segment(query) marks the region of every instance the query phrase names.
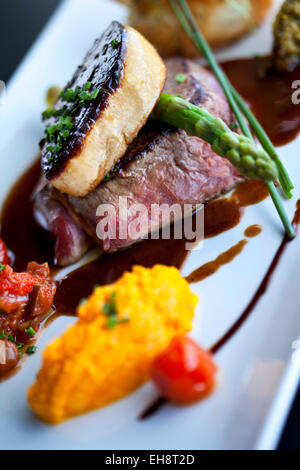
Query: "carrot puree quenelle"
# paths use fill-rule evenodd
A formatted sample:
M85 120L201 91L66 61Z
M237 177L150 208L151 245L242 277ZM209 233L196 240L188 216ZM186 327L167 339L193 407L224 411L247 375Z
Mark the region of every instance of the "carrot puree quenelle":
M176 268L157 265L151 269L135 266L131 272L127 272L114 284L95 288L91 296L78 307L78 322L66 331L63 335L48 346L44 353L43 364L35 383L29 390L28 399L30 407L46 422L55 424L71 417L106 405L127 395L151 378L151 370L154 358L164 351L174 337L183 335L190 330L195 308L197 304L197 296L192 293L188 284L181 276Z

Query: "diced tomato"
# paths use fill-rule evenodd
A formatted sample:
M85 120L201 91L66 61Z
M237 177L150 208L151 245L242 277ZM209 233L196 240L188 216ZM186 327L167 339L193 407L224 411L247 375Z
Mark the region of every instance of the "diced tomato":
M22 296L6 294L4 295L0 295L0 311L7 313L15 312L23 309L27 305L29 298L29 294L27 294ZM2 318L0 318L0 333L3 328L2 327Z
M29 273L18 273L14 272L10 266L6 265L4 269L0 273L0 295L7 295L24 296L30 293L32 289L36 282L35 277Z
M172 401L179 403L190 403L200 399L209 394L213 389L215 385L215 377L217 369L212 356L209 352L203 349L188 337L178 337L173 339L166 351L156 358L153 365L152 377L156 385L163 396Z
M1 238L0 241L0 263L5 265L10 263L10 259L9 257L7 248L5 244Z
M31 262L27 264L27 267L26 272L32 274L40 284L50 279L50 271L49 267L47 263L45 263L41 265L35 262Z

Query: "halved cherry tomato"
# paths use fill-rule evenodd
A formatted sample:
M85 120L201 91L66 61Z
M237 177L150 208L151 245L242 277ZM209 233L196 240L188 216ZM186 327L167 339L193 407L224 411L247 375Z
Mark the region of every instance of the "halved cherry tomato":
M173 339L166 351L156 358L153 365L152 377L157 387L163 396L172 401L179 403L190 403L198 400L209 394L213 389L215 385L215 377L217 369L212 356L209 352L203 349L188 337L178 337Z

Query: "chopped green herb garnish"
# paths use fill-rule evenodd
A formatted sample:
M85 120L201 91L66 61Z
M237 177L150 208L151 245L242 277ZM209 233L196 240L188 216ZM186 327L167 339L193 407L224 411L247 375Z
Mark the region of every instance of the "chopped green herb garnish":
M52 154L46 161L50 164L53 160L53 156L61 151L64 140L70 136L70 132L74 126L74 120L72 116L76 114L81 107L86 105L90 101L95 100L100 92L97 88L91 91L92 86L92 82L88 81L82 87L76 86L75 91L71 88L61 91L60 96L61 100L67 103L72 103L71 107L64 104L60 109L52 108L46 109L42 114L43 119L52 118L59 118L56 123L48 126L45 128L46 141L54 144L46 146L46 151Z
M13 334L9 334L7 337L8 340L14 343L15 343L15 341L12 335Z
M112 292L108 301L104 304L103 308L103 312L108 318L106 325L107 328L114 328L117 324L126 323L131 320L128 318L123 318L119 319L117 315L116 296L116 292Z
M118 324L118 320L116 316L111 316L108 320L106 326L108 328L113 328Z
M70 135L70 131L68 129L64 129L66 130L61 131L60 135L64 138L66 138Z
M116 313L111 304L105 304L103 308L103 311L105 315L110 316L116 315Z
M76 89L74 90L71 88L66 89L68 90L62 90L60 97L65 101L70 102L74 100L76 96Z
M91 95L91 94L86 91L81 91L78 96L79 96L80 99L84 101L88 101Z
M176 82L181 83L182 83L186 80L187 76L188 75L183 74L179 74L175 76L175 78Z
M92 83L90 82L86 82L86 83L83 88L84 90L88 90L92 87Z
M49 118L57 115L57 110L54 108L48 108L50 109L46 109L42 114L43 119Z
M60 117L60 124L66 128L70 130L74 127L74 125L73 118L70 116Z
M18 342L14 343L16 344L18 350L20 350L24 347L24 343Z
M23 355L23 353L21 352L19 352L19 359L22 359Z
M118 46L119 42L114 38L110 43L111 45L114 49Z
M113 328L118 324L127 323L131 320L128 318L124 318L118 319L116 315L112 315L114 316L110 316L106 324L107 328Z
M114 291L110 296L109 301L104 304L103 309L103 313L109 317L106 326L108 327L106 328L111 328L115 327L118 321L117 320L116 296L116 294Z
M33 354L37 351L37 347L34 345L29 346L26 350L26 354Z
M119 171L120 167L119 165L115 165L115 167L103 178L103 182L109 181L115 174Z
M5 269L6 265L5 264L1 264L0 262L0 273Z
M6 338L6 334L5 330L2 330L0 333L0 340L5 339Z
M27 336L31 337L35 336L36 332L32 327L28 327L30 328L25 329L25 334L26 332Z
M97 98L98 95L100 91L99 89L95 89L92 93L91 98L92 100Z
M98 95L100 91L99 89L95 89L92 93L85 91L84 90L79 93L78 96L83 102L94 100Z
M104 314L109 316L113 316L117 315L116 302L116 294L117 293L113 292L110 297L110 298L108 302L104 304L103 309Z

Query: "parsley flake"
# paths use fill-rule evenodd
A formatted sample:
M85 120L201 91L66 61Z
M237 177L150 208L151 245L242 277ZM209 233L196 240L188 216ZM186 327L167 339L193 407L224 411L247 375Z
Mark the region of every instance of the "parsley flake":
M175 79L177 83L182 83L186 80L187 76L188 75L183 74L179 74L175 76Z
M30 354L29 355L33 354L37 351L37 347L33 345L29 346L26 350L26 354Z
M2 330L0 333L0 340L5 339L6 338L6 334L5 330Z
M231 122L230 126L233 130L237 130L238 128L238 127L237 123L233 121L234 122Z
M110 43L113 49L117 48L118 44L119 46L119 41L118 43L117 39L114 38Z
M35 336L36 332L32 327L28 327L30 328L25 329L25 334L26 332L27 336L31 337Z
M116 292L112 292L108 301L104 304L103 308L103 312L108 318L106 325L106 327L110 329L115 327L116 325L129 322L131 320L128 318L118 318L117 313L116 296Z
M6 267L6 265L5 264L1 264L0 262L0 274Z

